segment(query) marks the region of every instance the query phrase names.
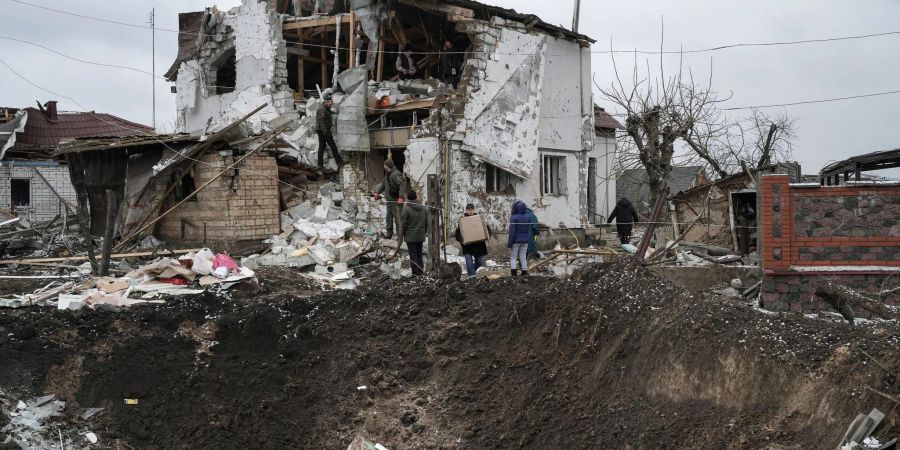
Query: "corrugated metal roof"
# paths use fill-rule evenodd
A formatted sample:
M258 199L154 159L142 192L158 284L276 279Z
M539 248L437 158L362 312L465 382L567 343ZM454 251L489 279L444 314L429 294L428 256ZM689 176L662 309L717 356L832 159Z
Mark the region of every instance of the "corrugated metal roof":
M126 120L110 114L100 113L58 113L58 119L52 123L43 112L36 108L26 108L28 117L24 131L17 134L16 142L12 150L36 150L51 151L55 149L61 140L90 137L122 137L142 135L155 132L153 128Z

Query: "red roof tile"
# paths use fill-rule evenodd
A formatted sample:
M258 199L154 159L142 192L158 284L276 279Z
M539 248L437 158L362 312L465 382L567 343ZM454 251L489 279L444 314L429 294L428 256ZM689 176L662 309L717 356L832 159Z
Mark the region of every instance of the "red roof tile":
M624 126L602 108L596 105L594 111L595 124L595 128L600 129L624 129Z
M123 137L141 135L156 132L153 128L128 121L112 115L103 113L77 113L59 112L57 122L50 122L43 112L35 108L25 108L28 114L24 132L18 133L14 149L42 149L51 150L56 148L60 141L67 139L91 137Z

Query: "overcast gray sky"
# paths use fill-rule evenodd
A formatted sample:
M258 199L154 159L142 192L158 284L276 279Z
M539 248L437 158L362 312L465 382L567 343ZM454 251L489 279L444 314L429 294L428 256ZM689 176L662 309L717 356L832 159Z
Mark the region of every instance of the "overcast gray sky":
M666 50L705 48L732 43L786 41L876 33L900 30L900 2L888 0L840 1L785 0L716 0L619 2L583 0L580 31L596 39L595 50L618 49L657 49L660 41L660 16L665 20ZM724 96L733 95L726 107L792 102L900 90L900 35L866 39L801 45L730 49L684 56L684 64L697 73L707 74L712 63L714 89ZM115 114L139 123L151 123L151 78L143 73L83 64L26 44L0 39L0 58L32 82L57 93L52 95L26 83L0 64L1 106L27 107L39 100L58 99L63 110L82 109L61 95L72 97L87 109ZM900 94L865 99L771 109L771 112L785 111L798 119L798 139L794 152L806 173L816 173L826 163L862 153L900 147ZM80 59L135 67L151 71L151 31L68 16L4 0L0 0L4 11L0 18L0 37L29 40ZM220 0L214 3L184 0L79 0L75 1L25 0L32 3L128 23L146 24L151 9L156 7L158 28L177 29L177 12L197 10L215 4L224 10L238 4L240 0ZM570 26L574 0L491 0L493 4L536 14L551 23ZM165 80L157 80L157 123L161 131L171 131L174 120L174 99ZM176 33L156 31L156 73L164 73L174 58L177 46ZM603 87L614 79L609 55L598 54L593 57L594 76ZM677 67L678 56L666 56L665 63L669 72ZM630 67L632 56L620 55L621 67ZM611 108L597 93L598 104ZM651 66L658 66L658 57L650 57Z

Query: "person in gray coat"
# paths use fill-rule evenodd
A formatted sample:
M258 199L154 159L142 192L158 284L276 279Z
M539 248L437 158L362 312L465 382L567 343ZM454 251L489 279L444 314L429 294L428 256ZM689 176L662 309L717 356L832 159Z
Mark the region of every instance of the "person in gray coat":
M427 233L427 211L426 207L417 202L417 195L414 191L410 191L407 195L400 217L400 221L403 232L404 239L407 245L410 258L413 276L418 276L424 274L423 250L423 246Z

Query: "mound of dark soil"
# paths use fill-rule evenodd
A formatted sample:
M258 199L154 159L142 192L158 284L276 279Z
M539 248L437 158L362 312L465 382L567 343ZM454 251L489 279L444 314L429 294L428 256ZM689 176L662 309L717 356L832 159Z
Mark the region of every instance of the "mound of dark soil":
M116 314L93 311L61 312L45 308L0 313L0 336L32 324L34 337L0 343L0 366L0 389L59 394L80 407L108 407L94 431L106 442L117 438L137 448L345 448L357 435L392 448L735 448L833 448L855 414L876 407L888 413L894 405L866 389L865 385L897 395L893 378L860 354L863 349L897 372L900 329L897 325L852 326L795 316L768 314L715 298L693 298L627 258L584 270L569 280L533 276L462 283L424 279L399 281L348 291L289 294L282 276L268 295L227 301L208 295L160 307L135 308ZM898 431L887 417L885 434ZM138 405L124 405L124 398L138 398Z

